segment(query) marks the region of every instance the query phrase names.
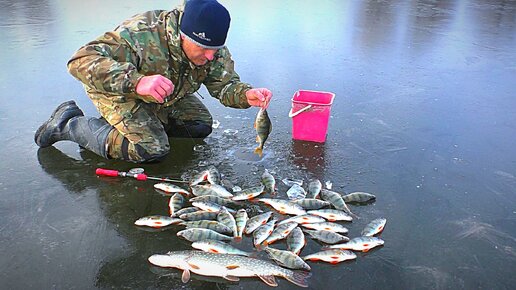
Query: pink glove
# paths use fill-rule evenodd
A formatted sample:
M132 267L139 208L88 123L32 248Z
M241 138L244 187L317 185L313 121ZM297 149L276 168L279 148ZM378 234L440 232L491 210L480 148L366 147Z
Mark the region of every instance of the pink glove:
M150 96L154 98L157 103L163 103L165 98L171 94L174 89L174 85L171 80L161 75L151 75L149 76L145 76L140 79L136 86L136 93L143 96Z
M266 109L267 108L272 97L272 92L269 90L265 88L255 88L248 90L246 93L246 97L249 104L249 105Z

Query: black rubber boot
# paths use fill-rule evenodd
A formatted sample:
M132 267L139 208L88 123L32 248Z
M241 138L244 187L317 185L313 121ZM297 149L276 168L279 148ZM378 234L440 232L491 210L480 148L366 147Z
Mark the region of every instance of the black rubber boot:
M113 128L106 120L92 117L86 117L81 114L73 114L74 106L80 111L73 101L69 102L61 104L52 115L50 119L41 126L37 131L35 135L35 142L41 147L46 147L50 146L56 142L64 140L68 140L74 142L87 149L105 158L108 158L106 143L109 133Z
M36 132L34 138L35 142L39 147L44 148L50 146L56 142L62 140L60 137L61 132L63 131L65 126L71 118L78 116L83 116L83 113L73 100L62 103L58 106L54 111L48 120L41 125Z

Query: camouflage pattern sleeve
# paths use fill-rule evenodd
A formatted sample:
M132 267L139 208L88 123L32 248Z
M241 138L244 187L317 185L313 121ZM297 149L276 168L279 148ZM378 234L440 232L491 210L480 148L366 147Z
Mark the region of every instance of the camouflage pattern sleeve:
M145 75L139 73L134 63L137 63L138 56L124 42L119 33L115 32L107 32L102 36L80 48L72 57L67 64L69 72L86 86L101 92L115 95L119 95L123 94L127 96L139 97L135 92L136 83Z
M219 100L224 106L236 108L249 108L250 106L245 95L246 91L252 88L249 84L241 82L239 76L234 69L234 64L229 51L225 46L215 54L216 59L212 61L209 73L204 83L211 95Z

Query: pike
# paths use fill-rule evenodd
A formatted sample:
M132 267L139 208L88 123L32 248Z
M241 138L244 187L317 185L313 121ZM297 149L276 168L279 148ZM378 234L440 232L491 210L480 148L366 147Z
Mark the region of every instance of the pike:
M254 153L255 153L262 157L264 144L272 130L272 124L270 120L267 112L264 108L260 108L257 115L254 123L254 127L257 133L256 142L260 144L255 148Z
M327 262L332 264L336 264L343 261L356 259L356 254L348 250L332 249L328 250L322 251L307 255L307 256L303 257L304 260L317 261L322 261Z
M239 277L258 277L266 284L274 287L278 285L275 276L282 277L295 284L301 287L308 287L306 280L310 275L308 272L297 272L283 268L270 262L253 258L228 254L217 254L198 251L177 251L164 254L156 254L149 257L148 259L151 264L161 267L171 267L183 270L182 281L184 283L188 282L191 276L190 272L205 276L210 276L221 277L230 281L239 281Z
M384 228L387 220L384 218L379 218L370 222L364 229L361 233L362 236L373 236L381 232Z
M168 216L154 215L150 215L152 216L148 216L140 218L134 222L135 225L140 226L145 226L155 228L160 228L173 224L183 223L183 220L175 218L172 218Z

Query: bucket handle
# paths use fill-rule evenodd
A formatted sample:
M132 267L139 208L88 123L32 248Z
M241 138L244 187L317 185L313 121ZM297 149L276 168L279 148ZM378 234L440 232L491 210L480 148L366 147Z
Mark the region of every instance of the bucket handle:
M305 111L311 108L312 106L313 105L309 105L305 107L294 113L292 112L293 108L291 108L289 113L289 117L292 118Z

